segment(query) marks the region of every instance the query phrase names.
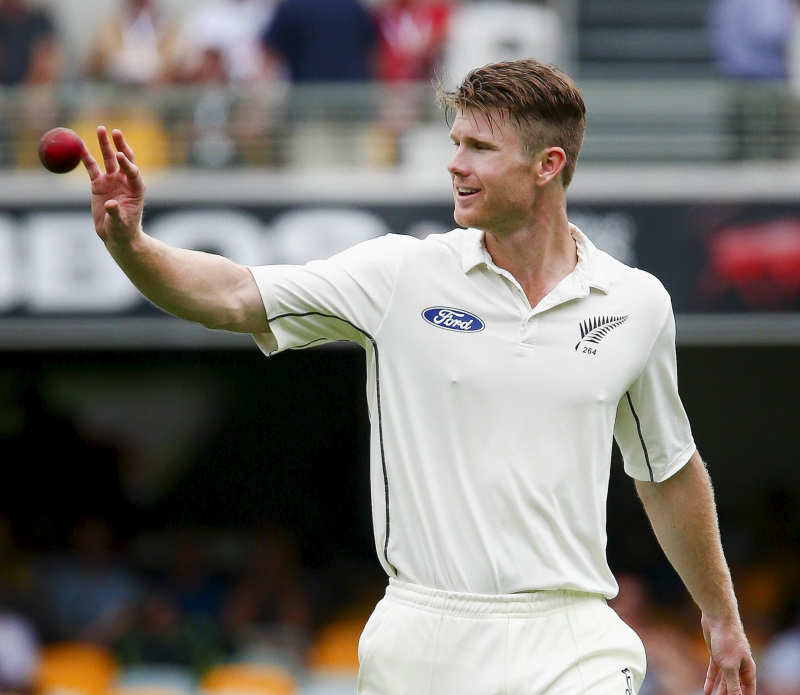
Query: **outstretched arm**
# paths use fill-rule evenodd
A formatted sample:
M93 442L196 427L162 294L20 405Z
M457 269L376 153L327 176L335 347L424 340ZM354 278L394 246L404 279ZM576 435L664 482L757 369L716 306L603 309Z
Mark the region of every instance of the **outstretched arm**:
M756 695L756 668L741 622L729 570L721 546L712 487L704 463L696 452L687 465L672 477L660 483L636 481L636 487L660 544L702 612L702 629L711 654L704 694L710 695L719 679L718 695Z
M226 258L211 254L171 247L145 234L141 225L144 202L145 184L134 162L134 153L119 130L113 131L113 145L105 128L99 127L98 137L105 168L105 174L87 149L82 159L91 180L93 218L97 233L116 262L145 297L164 310L181 318L200 323L208 327L247 333L269 333L269 325L257 285L249 270Z

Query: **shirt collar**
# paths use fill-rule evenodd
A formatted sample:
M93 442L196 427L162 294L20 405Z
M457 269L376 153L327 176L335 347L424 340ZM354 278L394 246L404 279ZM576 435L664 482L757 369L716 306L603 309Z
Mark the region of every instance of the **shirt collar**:
M608 294L610 284L607 272L600 260L598 249L579 228L570 223L569 227L577 248L578 262L573 273L575 281L587 288L593 288ZM484 264L491 268L494 264L484 242L484 232L471 228L466 231L467 235L462 252L462 270L467 273L479 265Z

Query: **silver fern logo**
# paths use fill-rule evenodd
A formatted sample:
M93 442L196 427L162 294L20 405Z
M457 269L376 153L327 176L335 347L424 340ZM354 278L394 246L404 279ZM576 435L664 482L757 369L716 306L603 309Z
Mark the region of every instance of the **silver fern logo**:
M601 316L586 320L580 323L581 340L576 344L575 348L576 352L582 343L587 342L597 344L612 330L625 322L629 318L629 314L624 316Z

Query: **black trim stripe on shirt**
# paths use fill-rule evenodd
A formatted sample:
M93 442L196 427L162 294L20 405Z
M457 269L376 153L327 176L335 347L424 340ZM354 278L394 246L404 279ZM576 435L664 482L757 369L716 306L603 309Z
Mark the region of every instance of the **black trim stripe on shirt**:
M651 482L654 482L654 478L652 468L650 463L649 454L643 437L640 420L634 408L631 397L629 392L626 392L627 400L636 423L638 434L643 450L645 459L648 469Z
M366 337L372 345L375 357L376 385L376 393L378 416L379 442L381 455L382 471L384 480L386 519L385 540L383 552L387 564L394 569L388 558L388 548L390 532L389 488L383 435L380 389L379 360L379 354L376 340L367 332L347 320L340 317L319 312L305 312L303 313L287 313L268 318L269 322L289 317L318 316L342 321Z
M311 346L315 344L326 340L326 338L319 338L304 344L291 348L288 349L291 350L298 350L306 348Z

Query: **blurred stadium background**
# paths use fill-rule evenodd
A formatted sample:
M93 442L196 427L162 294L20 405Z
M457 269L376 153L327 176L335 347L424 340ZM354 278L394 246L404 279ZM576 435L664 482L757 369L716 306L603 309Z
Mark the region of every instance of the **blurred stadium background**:
M85 173L51 176L39 167L35 145L45 129L69 125L89 141L98 123L125 130L148 183L147 231L171 243L223 254L246 263L305 263L385 232L423 236L452 228L447 127L434 102L434 82L458 80L470 67L496 60L534 57L560 65L577 79L587 102L590 126L569 198L570 217L605 251L657 275L672 293L678 324L679 375L682 395L716 487L723 536L765 695L800 694L800 58L795 0L555 0L551 3L438 0L208 0L0 0L0 463L0 691L84 695L189 695L197 692L324 695L355 693L357 635L386 584L373 549L367 479L367 421L363 356L356 348L326 347L265 359L249 338L212 332L166 317L139 297L93 236ZM609 501L609 557L622 589L613 606L644 637L651 668L641 695L698 695L707 663L697 611L661 553L615 453Z

